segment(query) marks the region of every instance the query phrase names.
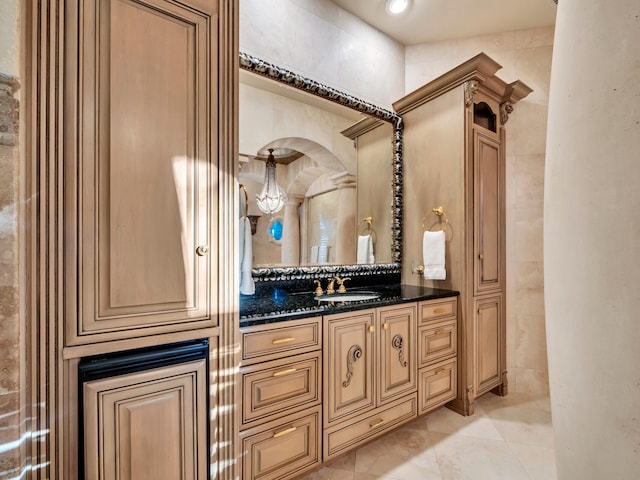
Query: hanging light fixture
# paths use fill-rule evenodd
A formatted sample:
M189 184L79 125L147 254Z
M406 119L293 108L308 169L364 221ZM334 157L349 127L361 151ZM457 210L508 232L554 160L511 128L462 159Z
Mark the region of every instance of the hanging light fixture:
M274 149L268 149L269 153L266 164L264 184L260 194L256 195L258 208L266 214L271 215L282 209L284 203L287 199L287 195L276 182L276 165L275 158L273 154Z

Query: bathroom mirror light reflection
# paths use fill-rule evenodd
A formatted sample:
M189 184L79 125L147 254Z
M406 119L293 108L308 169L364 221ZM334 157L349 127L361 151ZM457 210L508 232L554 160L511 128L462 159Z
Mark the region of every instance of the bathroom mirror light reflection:
M310 276L314 273L349 271L378 271L382 273L399 271L399 192L400 158L400 117L393 113L346 95L245 54L241 54L240 91L239 180L248 190L248 215L253 218L258 215L253 242L253 276L276 279L285 272L290 277ZM277 214L282 230L280 240L273 241L273 215L264 214L258 207L256 196L263 190L265 175L265 154L270 149L288 154L276 156L276 181L288 196L284 206Z

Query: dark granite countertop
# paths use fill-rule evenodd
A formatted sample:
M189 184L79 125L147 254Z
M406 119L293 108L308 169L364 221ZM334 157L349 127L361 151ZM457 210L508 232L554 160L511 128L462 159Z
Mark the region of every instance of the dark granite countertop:
M314 299L315 295L312 291L298 292L294 291L290 292L284 289L274 288L267 294L251 296L241 295L240 304L240 326L243 327L276 322L358 310L396 304L454 296L460 295L457 291L399 284L370 286L359 288L348 289L347 293L368 291L380 294L376 299L351 302L321 302Z

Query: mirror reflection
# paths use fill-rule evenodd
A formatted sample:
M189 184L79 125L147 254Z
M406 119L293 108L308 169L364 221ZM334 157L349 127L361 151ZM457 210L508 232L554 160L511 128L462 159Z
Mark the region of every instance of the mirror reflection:
M392 262L394 125L349 108L250 72L240 70L239 182L246 188L248 201L241 195L241 214L247 214L252 224L253 268L325 265L388 264Z

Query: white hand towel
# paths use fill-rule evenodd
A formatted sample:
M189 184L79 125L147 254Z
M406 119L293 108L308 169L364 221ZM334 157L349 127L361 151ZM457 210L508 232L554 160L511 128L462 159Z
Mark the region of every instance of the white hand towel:
M255 292L255 285L252 276L252 237L250 220L246 217L241 220L239 229L240 247L240 294L253 295Z
M328 260L328 253L329 247L326 245L320 245L318 251L318 263L321 264L326 264Z
M357 264L373 264L375 260L373 248L373 243L371 235L358 236L357 251Z
M441 230L436 232L424 231L423 243L424 278L430 280L442 280L446 279L445 259L445 232Z
M317 264L319 256L318 255L318 245L313 245L311 248L311 254L310 263L315 264Z

